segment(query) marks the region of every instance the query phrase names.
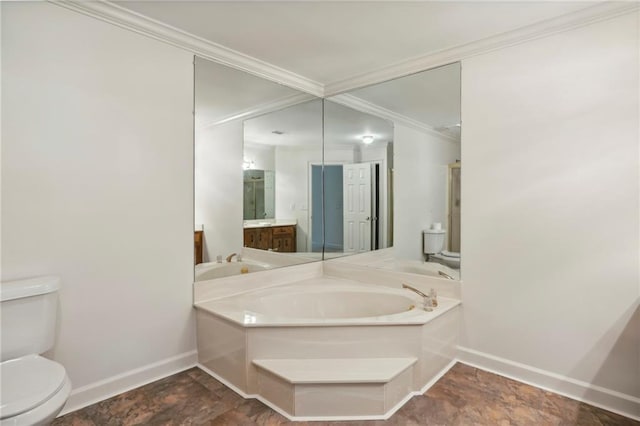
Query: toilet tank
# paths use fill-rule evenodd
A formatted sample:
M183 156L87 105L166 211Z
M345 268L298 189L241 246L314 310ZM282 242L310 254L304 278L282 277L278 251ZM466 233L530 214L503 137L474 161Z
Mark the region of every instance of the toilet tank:
M5 281L0 284L0 328L1 340L0 350L1 360L13 359L28 354L40 354L47 351L53 346L55 338L57 307L57 293L60 287L60 281L58 277L47 276L14 281Z
M423 250L424 254L435 254L441 252L444 246L446 231L442 229L427 229L423 231Z

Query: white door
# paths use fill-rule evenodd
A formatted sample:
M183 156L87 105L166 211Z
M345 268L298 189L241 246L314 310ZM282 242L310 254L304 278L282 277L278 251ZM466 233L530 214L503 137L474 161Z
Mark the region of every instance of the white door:
M371 250L371 165L368 163L361 163L357 164L347 164L343 165L343 196L344 226L343 230L344 234L344 252L362 252Z

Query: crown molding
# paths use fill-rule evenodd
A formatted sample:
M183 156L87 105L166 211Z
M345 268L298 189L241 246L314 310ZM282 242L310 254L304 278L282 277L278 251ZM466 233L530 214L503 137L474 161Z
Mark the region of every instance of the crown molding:
M340 94L327 99L329 100L365 113L369 114L415 129L419 131L445 139L452 142L458 142L458 139L437 130L427 124L377 105L350 94Z
M317 98L307 93L299 93L290 95L268 102L264 103L242 110L233 113L216 119L198 127L198 130L202 130L211 127L227 123L235 120L242 119L246 120L261 115L279 110Z
M324 86L320 83L300 75L213 42L207 40L107 1L103 0L92 1L72 0L47 0L51 3L83 14L174 46L191 52L199 56L252 74L302 91L320 97L324 95Z
M640 6L637 2L621 1L607 1L591 7L500 34L462 45L422 55L377 69L376 69L324 85L324 95L328 97L366 86L379 83L445 65L468 58L554 34L563 32L639 10Z
M120 6L105 0L88 1L78 0L47 0L51 3L95 18L191 52L199 56L305 92L320 97L332 96L358 88L386 81L455 62L475 56L587 25L639 10L640 4L634 1L606 1L591 7L473 42L421 55L380 68L326 84L321 83L266 62L194 35Z

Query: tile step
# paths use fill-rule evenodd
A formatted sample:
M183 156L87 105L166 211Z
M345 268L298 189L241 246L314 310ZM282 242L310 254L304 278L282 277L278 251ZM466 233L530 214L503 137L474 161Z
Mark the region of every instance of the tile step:
M348 383L352 384L365 383L388 383L404 371L416 363L417 359L412 357L405 358L340 358L318 359L256 359L252 361L255 366L268 372L291 384L331 384Z
M257 359L252 362L257 370L258 395L283 412L298 419L309 420L345 416L350 417L369 416L382 417L413 391L413 366L417 363L417 358L356 358L288 359Z

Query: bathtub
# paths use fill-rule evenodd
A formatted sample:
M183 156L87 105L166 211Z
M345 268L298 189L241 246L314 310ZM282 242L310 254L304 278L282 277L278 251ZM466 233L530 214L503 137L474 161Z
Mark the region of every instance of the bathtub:
M387 260L380 263L380 268L416 274L426 275L440 278L444 278L438 273L441 271L452 277L455 281L460 279L460 272L445 265L434 262L427 262L408 260Z
M337 262L369 267L369 268L380 269L405 273L417 274L442 279L448 279L437 272L441 271L444 272L455 280L460 281L460 270L435 262L426 262L419 260L415 260L396 258L394 252L394 247L361 253L332 260L330 262Z
M221 263L213 262L204 263L196 265L195 270L195 281L202 281L238 275L245 273L249 273L262 271L270 269L270 265L248 260L240 262L225 262Z
M385 420L414 395L420 395L454 363L459 325L459 300L439 296L439 305L429 313L422 309L423 299L413 292L393 286L379 285L325 275L313 277L196 302L198 366L244 397L258 399L291 420L298 421L325 420ZM253 282L257 286L261 283L248 276L239 279ZM238 288L237 278L229 287Z
M438 307L429 313L422 309L423 298L408 290L360 283L354 281L329 277L320 277L290 284L262 289L230 297L197 303L196 307L245 327L276 326L313 326L366 325L423 324L457 306L458 300L440 297Z

